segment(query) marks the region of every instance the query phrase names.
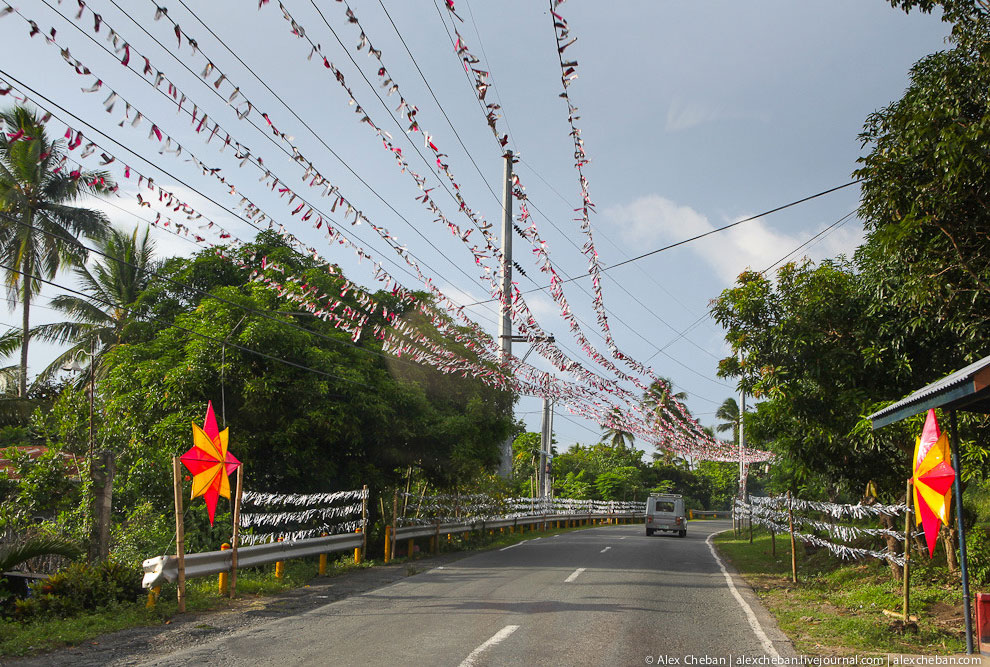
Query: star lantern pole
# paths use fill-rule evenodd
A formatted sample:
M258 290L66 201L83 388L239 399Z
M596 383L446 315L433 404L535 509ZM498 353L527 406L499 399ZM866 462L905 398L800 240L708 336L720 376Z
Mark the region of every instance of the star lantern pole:
M914 505L917 525L922 523L930 557L933 556L941 523L948 525L952 493L951 489L956 473L950 463L950 445L945 433L940 432L934 409L929 409L921 436L917 438L913 464L913 473Z
M213 525L218 497L222 496L229 499L231 495L229 476L242 465L228 450L228 429L218 430L211 401L209 402L203 429L192 423L194 446L179 458L192 475L192 499L202 495L206 503L211 526Z

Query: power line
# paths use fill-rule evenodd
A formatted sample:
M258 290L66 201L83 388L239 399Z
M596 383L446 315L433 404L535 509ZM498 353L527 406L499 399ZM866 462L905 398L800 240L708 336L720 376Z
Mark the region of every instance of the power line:
M825 235L839 226L844 225L854 215L855 210L832 223L822 230L796 247L785 255L779 260L760 272L762 274L767 273L787 258L797 252L802 248L816 239ZM707 318L711 317L711 313L706 313L697 319L682 331L673 339L659 349L664 350L681 338ZM651 359L656 353L649 358Z
M613 265L601 268L602 273L639 260L694 241L713 234L721 232L741 224L752 221L811 200L859 183L863 179L858 179L774 208L764 212L714 229L703 233L631 258ZM523 292L525 294L550 288L546 286ZM577 280L587 276L583 275L575 278L561 281L561 283Z

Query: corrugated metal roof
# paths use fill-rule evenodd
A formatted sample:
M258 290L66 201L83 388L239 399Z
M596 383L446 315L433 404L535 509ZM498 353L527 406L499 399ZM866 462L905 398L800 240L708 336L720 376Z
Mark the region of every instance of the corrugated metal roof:
M874 429L923 411L931 407L937 407L961 400L976 393L981 387L976 387L973 381L976 375L990 366L990 355L976 362L936 381L914 392L905 398L869 416L874 423ZM940 402L940 398L945 400Z

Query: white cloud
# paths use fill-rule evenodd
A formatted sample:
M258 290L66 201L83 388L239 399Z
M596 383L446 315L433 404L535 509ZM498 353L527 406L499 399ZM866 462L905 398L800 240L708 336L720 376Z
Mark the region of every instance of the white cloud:
M747 269L764 270L801 245L810 235L791 235L775 231L760 218L690 243L687 248L708 263L725 283L732 283L741 271ZM714 230L715 226L703 215L691 208L654 194L639 198L629 204L607 208L604 212L605 218L618 227L622 238L631 244L649 247L682 240ZM850 225L835 230L828 235L801 249L795 258L807 256L817 260L842 254L850 255L862 241L862 230L853 220ZM719 225L747 218L749 215L740 215Z
M745 111L722 104L716 106L695 100L687 101L678 96L673 99L668 109L664 128L666 132L676 132L690 129L701 125L718 121L744 119L769 122L770 118L768 113L753 110Z
M718 110L699 102L687 102L677 96L668 107L665 128L666 132L674 132L688 129L723 118L724 114Z

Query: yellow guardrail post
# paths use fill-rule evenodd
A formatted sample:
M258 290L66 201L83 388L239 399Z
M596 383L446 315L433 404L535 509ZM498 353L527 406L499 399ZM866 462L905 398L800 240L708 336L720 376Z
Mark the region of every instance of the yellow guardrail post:
M354 560L355 564L361 564L363 557L362 547L356 547L354 550ZM355 533L359 534L363 531L361 528L356 528Z
M407 557L412 558L414 554L414 539L410 537L407 541Z
M327 554L319 554L318 576L325 576L326 574L327 563L328 561ZM325 537L328 534L324 532L320 535Z
M279 560L275 564L275 576L278 580L284 578L284 561ZM277 540L278 542L282 542L283 538L279 537Z
M228 593L228 572L220 572L218 580L218 590L220 595L223 596ZM221 546L221 551L231 550L231 545L228 543L223 543Z
M386 525L385 530L385 544L384 561L387 565L392 560L391 545L392 545L391 532L391 525Z
M158 585L149 590L146 604L146 608L154 608L161 591L161 587L162 586Z

